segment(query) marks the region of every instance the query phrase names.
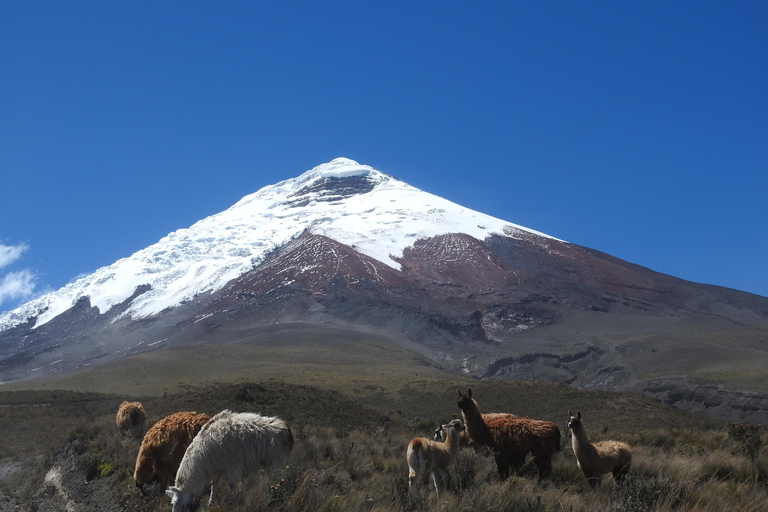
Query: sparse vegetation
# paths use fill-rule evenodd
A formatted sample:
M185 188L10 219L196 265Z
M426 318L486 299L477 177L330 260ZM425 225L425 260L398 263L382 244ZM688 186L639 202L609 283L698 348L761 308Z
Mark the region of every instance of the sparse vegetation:
M277 414L289 420L296 440L288 465L276 474L250 478L233 490L221 488L221 499L212 512L293 511L565 511L573 512L756 511L768 509L768 452L762 427L718 423L683 414L630 395L609 395L627 406L613 413L604 396L544 384L516 383L481 383L485 404L494 404L495 397L520 398L522 412L564 423L570 399L599 412L598 402L603 404L602 425L590 435L595 441L609 437L631 443L634 452L633 467L626 482L618 486L609 475L601 488L593 493L578 468L564 428L563 451L554 458L553 479L537 483L535 465L528 463L519 474L500 482L492 457L464 449L451 469L453 486L438 499L429 481L409 490L405 454L407 444L414 435L431 436L437 422L459 416L453 383L430 383L422 394L403 392L398 402L370 395L356 399L316 388L272 381L234 385L212 385L174 395L142 399L148 414L147 427L170 412L192 410L209 413L228 408ZM76 392L51 396L29 391L21 402L30 403L45 398L49 415L44 439L33 440L33 433L15 436L42 418L27 407L3 407L2 421L11 428L2 441L3 463L24 461L14 474L2 478L2 492L23 510L63 510L67 501L77 510L119 510L143 512L170 510L169 500L156 485L145 498L135 487L131 476L141 437L120 437L113 422L121 398L93 395L84 403ZM547 403L539 396L540 410L534 409L536 389L545 394ZM421 407L425 396L431 397L430 407ZM70 406L73 416L59 414ZM672 426L653 429L654 424Z

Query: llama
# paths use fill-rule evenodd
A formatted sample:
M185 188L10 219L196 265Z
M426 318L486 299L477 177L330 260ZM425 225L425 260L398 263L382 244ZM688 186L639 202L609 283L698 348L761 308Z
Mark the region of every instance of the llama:
M140 433L143 428L146 418L145 411L141 403L124 401L119 407L116 417L116 425L121 435Z
M435 430L433 436L433 440L436 442L444 442L446 439L446 432L442 424L438 424L438 426Z
M585 429L581 419L581 412L577 411L576 417L569 411L569 417L568 427L572 433L572 447L577 459L577 464L593 490L600 486L603 474L611 472L616 482L622 482L630 470L632 458L632 452L630 446L626 443L614 440L606 440L595 443L590 443Z
M174 486L167 489L166 494L171 497L172 511L177 512L190 509L192 500L204 493L206 485L211 484L211 492L208 505L216 501L218 482L224 478L233 490L240 482L249 476L254 475L262 468L270 472L282 466L290 454L294 441L291 431L287 423L280 418L263 416L255 413L236 413L228 410L224 410L209 420L189 445L179 466Z
M135 484L144 493L144 486L153 481L158 481L163 490L169 486L178 469L187 447L203 426L211 418L207 415L190 412L178 412L164 418L151 427L145 435L138 453L135 466L134 476Z
M486 446L493 454L500 477L505 480L510 474L510 470L516 473L524 466L527 453L532 453L534 463L539 471L539 481L550 477L552 472L552 459L560 447L560 431L555 422L520 418L511 414L495 413L481 414L476 403L472 398L471 388L465 396L459 391L458 405L461 410L469 439L468 444L478 450Z
M445 441L437 441L421 437L413 439L408 446L406 456L409 468L409 487L411 487L418 477L419 473L423 470L425 476L431 472L436 491L439 497L440 490L448 488L451 478L448 467L454 463L457 457L459 446L459 439L464 426L461 420L455 419L440 428L446 433Z

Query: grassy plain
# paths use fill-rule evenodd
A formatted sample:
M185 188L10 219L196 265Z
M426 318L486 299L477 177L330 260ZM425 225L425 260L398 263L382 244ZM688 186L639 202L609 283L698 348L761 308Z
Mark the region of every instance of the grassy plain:
M134 487L131 474L142 436L123 438L117 433L113 417L122 399L140 399L148 413L147 427L168 414L184 409L214 414L225 408L282 416L290 423L297 441L287 467L277 474L253 476L232 491L222 488L222 500L212 508L213 512L246 511L574 511L756 511L768 509L768 461L762 429L758 429L759 443L748 444L724 423L685 413L639 394L576 390L562 384L543 382L481 382L441 369L416 352L375 337L362 342L341 332L321 345L302 332L283 345L264 337L231 344L201 345L163 349L64 376L5 385L0 392L0 508L7 504L20 510L129 511L144 512L170 510L169 499L157 488L145 497ZM482 412L508 412L557 422L563 434L563 450L555 459L553 480L538 484L532 464L507 481L499 481L492 458L464 449L452 471L453 487L438 498L429 483L408 490L405 448L412 436L430 436L436 424L459 416L456 390L471 387ZM581 410L591 439L617 438L631 443L635 456L630 481L619 487L609 475L600 491L592 492L577 468L565 425L568 410Z

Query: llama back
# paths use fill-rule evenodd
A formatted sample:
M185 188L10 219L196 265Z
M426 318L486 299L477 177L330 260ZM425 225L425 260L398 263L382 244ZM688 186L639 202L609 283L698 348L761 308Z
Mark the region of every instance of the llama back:
M525 418L528 422L528 430L534 438L534 451L561 451L561 433L559 427L555 422L544 420L536 420Z
M632 458L632 449L628 444L622 441L614 440L605 440L594 443L594 446L598 454L606 460L606 465L609 466L611 471L615 468L620 468L624 474L628 472L631 466Z
M133 432L134 433L142 429L146 419L146 414L141 402L133 402L123 401L119 407L116 416L116 426L121 433Z
M550 444L559 450L560 440L560 430L554 422L542 420L534 420L526 417L522 418L513 415L499 414L489 414L484 416L489 429L493 434L495 439L501 444L524 442L532 446L542 443Z
M526 453L530 450L531 440L531 433L526 424L522 419L512 415L504 415L498 414L488 418L486 423L499 449L505 449L512 447Z
M136 462L134 477L137 485L141 486L147 483L155 476L160 480L161 485L166 486L178 468L187 447L210 417L204 414L198 414L194 412L178 412L164 418L151 427L143 439Z
M237 482L257 472L262 468L270 471L278 468L284 464L293 446L293 436L287 424L279 418L262 416L254 413L235 413L225 410L213 417L201 430L189 446L177 474L176 486L199 494L208 482L224 478L231 482Z

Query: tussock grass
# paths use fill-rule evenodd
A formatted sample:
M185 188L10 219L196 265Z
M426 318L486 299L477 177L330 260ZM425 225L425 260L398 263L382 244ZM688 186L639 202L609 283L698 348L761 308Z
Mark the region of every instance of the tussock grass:
M745 442L724 423L718 428L692 417L684 421L675 413L663 418L665 408L652 409L640 398L609 396L638 407L625 409L623 422L612 422L612 412L600 415L600 424L588 430L592 440L612 438L630 442L635 453L629 479L620 486L607 474L600 489L592 492L578 468L563 424L563 450L554 460L553 479L538 484L533 463L505 481L499 479L492 457L464 449L451 469L452 487L438 497L429 479L409 490L405 455L407 443L415 436L431 437L437 423L458 414L450 387L443 382L433 394L407 389L402 402L369 395L354 400L339 393L276 382L255 383L210 385L178 394L144 400L149 416L148 427L166 414L184 409L210 413L225 408L275 414L289 419L297 443L285 468L274 474L253 476L231 490L222 484L221 501L211 508L212 512L297 511L487 511L650 512L681 511L700 512L759 511L768 509L768 456L763 429L748 428L751 452L745 451ZM48 402L51 412L70 404L74 415L52 414L45 430L49 442L29 450L31 436L14 443L12 434L4 439L5 461L23 460L23 468L0 482L0 491L11 495L22 510L61 510L62 496L46 480L58 468L68 497L78 510L127 510L141 512L170 510L169 500L156 485L145 497L134 486L131 475L141 438L119 436L113 421L120 398L106 397L83 402L75 395L60 395L62 403ZM3 420L20 432L31 427L24 422L42 419L36 412L27 416L25 407L9 407L2 411L19 413ZM524 396L527 388L507 384L507 393L532 416L550 419L534 410L535 404ZM494 385L472 388L478 399L499 404ZM674 423L673 428L648 428L642 415L659 415L662 424ZM595 395L569 393L566 397L591 406L598 403ZM429 397L431 401L419 416L412 403ZM543 405L554 410L569 409L568 402ZM52 396L28 395L16 405ZM560 399L544 386L551 401Z

